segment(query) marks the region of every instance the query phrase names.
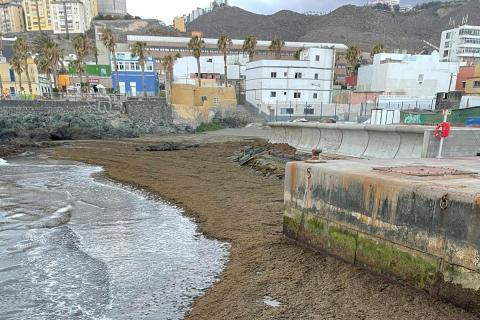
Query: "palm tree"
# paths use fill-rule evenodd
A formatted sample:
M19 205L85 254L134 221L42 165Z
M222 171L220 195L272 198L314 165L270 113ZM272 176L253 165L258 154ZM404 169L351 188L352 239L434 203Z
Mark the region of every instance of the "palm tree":
M275 59L281 59L281 52L283 48L285 45L285 41L277 38L276 38L272 40L270 46L269 45L269 50L275 54Z
M132 58L138 57L138 62L141 68L142 83L145 97L147 96L147 89L145 79L145 70L146 58L145 53L147 44L145 42L137 41L136 41L131 48L131 54Z
M49 78L52 74L53 76L54 83L56 88L58 88L58 82L57 82L59 66L62 62L62 59L64 55L64 51L51 37L44 33L42 33L33 41L33 50L37 55L35 59L35 63L37 64L38 71L47 74Z
M180 54L177 53L175 56L169 55L165 56L162 60L162 65L164 69L165 73L165 90L167 93L167 103L168 101L170 96L167 92L171 92L171 86L173 75L173 70L176 59L180 57Z
M90 50L90 42L86 35L84 34L78 34L73 38L72 43L72 44L77 56L77 58L83 66L83 68L78 69L81 70L80 77L80 82L82 83L83 78L83 74L86 70L84 59L89 54ZM87 84L88 82L88 73L87 75Z
M355 70L357 70L361 60L361 54L362 52L360 48L356 45L352 45L347 49L346 58L350 65L351 70L350 72L351 74L355 73Z
M242 48L243 52L249 55L249 58L251 62L253 60L256 49L257 44L257 40L255 36L250 35L245 38Z
M197 61L198 77L198 86L201 87L201 78L200 59L201 53L205 43L203 39L196 35L194 36L192 36L192 37L188 44L188 48L192 51L193 56L195 57Z
M102 32L101 39L106 48L107 48L112 55L114 64L114 68L116 75L116 92L119 93L120 91L119 80L118 65L117 67L116 52L115 54L116 48L116 42L115 37L111 29L107 28L104 28Z
M23 67L24 67L22 59L18 56L13 56L13 57L10 62L10 64L12 67L14 71L18 76L19 88L18 92L20 93L22 90L22 74L24 71Z
M374 56L375 55L379 53L383 53L384 51L384 45L381 43L377 43L372 47L371 54L372 59Z
M82 75L85 71L85 65L83 61L79 59L78 59L71 61L69 65L71 67L75 70L76 73L80 75L80 90L83 91L82 88L83 88Z
M14 43L13 48L14 56L17 56L22 62L24 66L24 70L26 74L28 85L29 90L30 94L33 94L32 90L32 86L30 76L28 60L31 58L30 55L30 47L26 40L24 38L18 37L16 41Z
M232 40L228 35L224 34L222 34L218 40L217 44L220 52L222 52L224 57L224 63L225 83L225 87L229 86L228 85L227 66L227 55L230 49L230 48L233 44Z

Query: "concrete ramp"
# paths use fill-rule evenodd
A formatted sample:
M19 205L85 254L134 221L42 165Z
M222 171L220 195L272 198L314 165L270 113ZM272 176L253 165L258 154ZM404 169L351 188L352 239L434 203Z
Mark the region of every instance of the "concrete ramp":
M269 142L276 143L286 143L303 153L309 153L314 149L320 149L326 152L361 158L395 159L414 158L435 158L438 153L439 143L434 137L434 127L430 126L406 125L323 124L319 123L299 123L279 122L270 124L274 132ZM451 136L445 140L443 157L451 157L476 156L480 154L480 129L474 128L454 128L451 132Z

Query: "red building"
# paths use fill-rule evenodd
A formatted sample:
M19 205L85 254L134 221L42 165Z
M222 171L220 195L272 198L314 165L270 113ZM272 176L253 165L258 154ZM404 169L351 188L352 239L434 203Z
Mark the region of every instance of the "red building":
M459 91L464 92L465 90L466 81L471 78L475 77L475 67L474 65L471 65L467 66L461 66L458 73L457 78L455 89L455 91Z

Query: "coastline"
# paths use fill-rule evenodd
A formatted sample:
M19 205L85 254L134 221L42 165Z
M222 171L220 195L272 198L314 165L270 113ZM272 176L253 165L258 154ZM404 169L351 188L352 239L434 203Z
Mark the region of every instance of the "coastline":
M153 193L179 206L198 223L199 229L205 236L229 242L231 246L229 260L218 282L195 301L186 319L381 319L387 318L406 319L414 318L431 319L477 319L473 315L453 306L432 298L425 293L382 278L333 258L303 248L282 239L283 183L276 178L256 175L254 171L237 165L228 158L236 150L249 143L242 137L231 137L218 134L149 137L132 140L106 141L72 141L67 145L47 150L52 158L73 160L102 166L106 177ZM160 141L192 142L201 143L200 149L169 152L139 152L134 148ZM265 296L281 303L277 308L264 303Z

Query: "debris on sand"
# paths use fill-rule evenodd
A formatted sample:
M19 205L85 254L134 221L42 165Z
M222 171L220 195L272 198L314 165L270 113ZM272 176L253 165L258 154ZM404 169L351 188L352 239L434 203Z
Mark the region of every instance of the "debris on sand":
M200 147L200 145L198 144L186 144L171 142L164 142L157 145L153 145L137 147L135 151L146 151L150 152L157 151L174 151L191 149Z

